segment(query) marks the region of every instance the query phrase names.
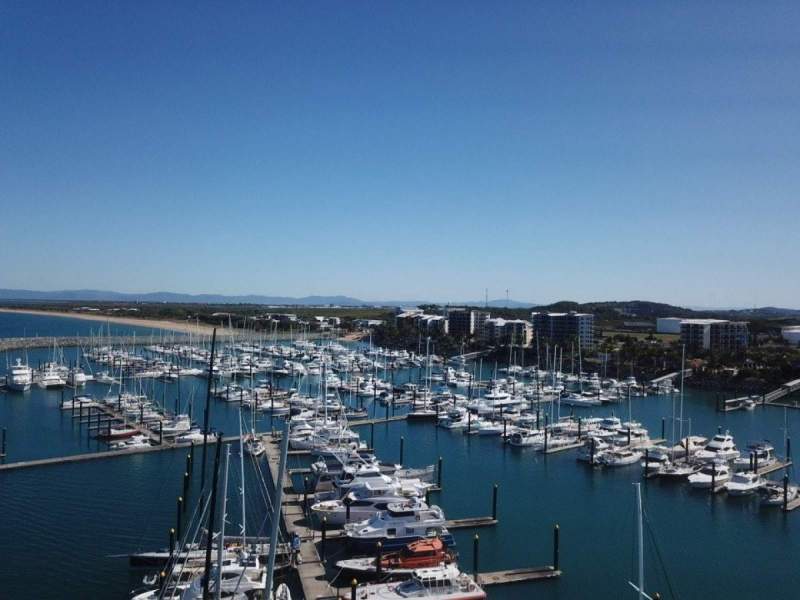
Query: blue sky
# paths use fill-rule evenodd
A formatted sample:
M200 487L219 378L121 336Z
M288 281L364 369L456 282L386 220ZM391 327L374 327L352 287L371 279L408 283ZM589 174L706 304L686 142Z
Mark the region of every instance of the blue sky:
M595 2L320 2L316 3L92 2L5 2L0 9L0 287L43 289L83 288L295 295L340 293L367 299L476 299L488 294L532 301L642 299L703 306L800 305L800 197L800 5L795 3Z

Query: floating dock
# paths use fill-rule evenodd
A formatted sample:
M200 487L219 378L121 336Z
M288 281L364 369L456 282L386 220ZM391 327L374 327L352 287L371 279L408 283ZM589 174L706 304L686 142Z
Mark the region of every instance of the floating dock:
M562 572L551 566L544 567L538 567L515 569L484 573L478 574L478 584L484 587L496 585L537 581L561 577Z
M303 495L294 493L291 478L287 469L282 482L277 481L278 466L280 461L280 449L273 439L268 439L265 444L267 461L274 486L282 485L284 489L284 498L281 515L285 529L290 532L295 532L301 538L300 555L303 562L296 568L303 591L304 599L309 600L317 600L323 598L337 598L336 592L327 581L325 567L316 548L314 530L309 527L309 522L303 510Z

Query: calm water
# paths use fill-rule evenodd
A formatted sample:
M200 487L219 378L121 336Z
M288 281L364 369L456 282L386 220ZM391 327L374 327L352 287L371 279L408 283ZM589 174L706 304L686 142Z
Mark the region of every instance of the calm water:
M599 470L577 463L573 452L545 456L528 451L502 447L498 440L447 432L428 424L396 422L374 427L375 447L381 458L398 460L400 435L405 438L405 463L418 467L444 458L443 492L433 497L451 518L490 514L492 484L500 484L498 527L480 529L480 568L487 571L552 563L552 524L561 524L561 580L492 589L489 597L519 599L635 598L626 582L635 573L633 482L641 480L639 467ZM0 597L73 598L123 598L140 581L141 573L129 571L126 559L113 556L163 546L175 517L175 499L180 493L186 451L168 451L111 460L0 473L0 536L6 551L0 565ZM800 512L785 515L779 510L760 510L756 502L692 492L686 485L653 480L642 485L650 532L646 538L647 589L668 598L790 598L800 586L798 537L800 533ZM9 429L9 461L102 449L58 405L60 393L32 389L30 393L0 395L0 425ZM711 435L719 426L732 430L741 448L749 441L766 438L782 445L784 412L776 408L717 414L710 395L689 393L684 412L692 421L692 433ZM671 398L650 397L632 400L633 415L658 436L662 417L672 414ZM230 433L237 433L238 406L212 400L212 426ZM248 529L266 531L264 501L254 493L248 497ZM195 391L195 416L201 415L205 380L185 378L179 396L187 403ZM148 383L148 393L172 406L178 394L177 384ZM472 530L456 531L463 568L472 568ZM800 415L789 412L790 431L800 431ZM239 523L239 507L232 500L231 523ZM104 387L90 384L87 392L104 396ZM231 490L238 484L238 468L231 467ZM606 408L577 412L598 415L612 412ZM269 428L269 418L261 418L258 428ZM362 436L369 442L370 427L362 427ZM245 478L251 483L255 471L249 467ZM627 417L627 406L615 409ZM303 464L294 456L290 466Z
M146 327L106 322L57 316L39 315L32 315L17 313L0 313L0 338L13 337L60 336L88 336L92 334L96 334L102 330L103 334L108 334L109 330L111 335L157 334L162 330Z

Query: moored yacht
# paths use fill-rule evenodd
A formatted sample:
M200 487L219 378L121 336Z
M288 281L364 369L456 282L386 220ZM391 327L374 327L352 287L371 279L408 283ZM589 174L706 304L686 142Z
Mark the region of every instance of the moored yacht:
M7 387L12 390L19 391L25 391L29 390L33 381L33 369L26 364L23 364L21 359L17 358L14 364L10 368L9 372L6 379Z
M717 461L706 465L696 472L688 476L689 483L693 488L707 489L712 487L712 483L716 485L724 484L730 479L731 475L730 467L724 462Z
M453 537L445 526L444 514L438 506L423 507L421 503L415 507L404 504L390 504L386 511L382 511L370 519L359 523L352 523L345 526L345 534L351 547L355 551L373 552L378 541L382 542L384 550L397 550L410 543L422 538L440 537L448 546L455 546Z
M733 496L740 496L752 494L764 485L765 481L761 476L753 472L735 472L730 480L725 483L725 487L729 494Z
M704 462L711 462L717 460L729 461L738 458L740 454L739 450L736 448L733 437L728 431L724 434L720 433L714 436L703 449L698 451L694 456Z
M456 565L451 564L445 566L414 570L410 579L397 583L390 583L370 584L359 587L356 592L356 599L395 600L411 598L420 598L433 599L440 598L450 600L482 600L486 598L486 594L470 576L460 571Z

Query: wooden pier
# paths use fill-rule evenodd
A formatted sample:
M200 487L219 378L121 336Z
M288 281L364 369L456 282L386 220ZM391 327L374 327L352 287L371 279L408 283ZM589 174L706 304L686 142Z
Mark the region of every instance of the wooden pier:
M556 569L552 566L545 566L543 567L536 567L506 570L478 574L478 584L484 587L496 585L537 581L561 577L562 572Z
M327 581L325 567L317 550L314 530L310 528L309 521L304 513L303 502L303 495L294 493L291 478L287 469L282 482L277 481L278 467L280 460L280 450L279 445L275 443L276 438L266 440L266 457L273 483L276 487L281 484L284 488L284 498L281 515L283 520L284 528L289 532L295 532L301 538L300 553L303 562L296 568L305 600L316 600L324 598L337 598L336 592Z

